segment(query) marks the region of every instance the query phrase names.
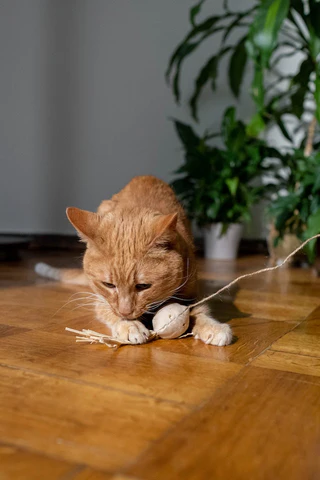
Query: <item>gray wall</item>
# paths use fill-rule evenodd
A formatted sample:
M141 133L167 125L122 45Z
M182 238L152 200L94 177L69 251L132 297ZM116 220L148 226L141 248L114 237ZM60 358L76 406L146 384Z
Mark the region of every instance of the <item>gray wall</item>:
M169 119L171 115L190 122L186 107L177 108L163 77L169 55L188 28L187 8L195 1L147 0L0 0L0 146L1 174L0 231L24 233L69 233L73 231L66 220L64 212L68 204L94 210L102 199L107 198L117 191L134 175L153 174L167 180L172 179L172 172L182 160L181 150ZM219 125L222 111L233 100L226 84L226 78L222 71L219 94L214 98L208 90L203 97L200 128ZM210 44L200 49L185 67L184 84L185 99L190 92L195 73L210 51ZM250 115L249 93L244 92L240 110L247 119ZM248 236L260 236L259 214ZM220 10L221 0L206 3L212 8L212 2ZM241 0L241 6L252 2Z

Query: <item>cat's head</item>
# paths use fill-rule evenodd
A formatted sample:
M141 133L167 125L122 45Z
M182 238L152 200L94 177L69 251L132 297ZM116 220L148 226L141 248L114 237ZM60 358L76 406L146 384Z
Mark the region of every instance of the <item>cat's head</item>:
M131 320L139 317L144 313L151 310L159 303L175 294L179 288L186 280L186 263L181 252L181 239L176 230L177 214L164 215L155 213L147 209L137 209L125 210L117 209L101 217L97 214L70 207L67 211L67 216L80 235L81 239L87 243L87 248L84 258L84 269L94 290L106 300L114 313L120 317Z

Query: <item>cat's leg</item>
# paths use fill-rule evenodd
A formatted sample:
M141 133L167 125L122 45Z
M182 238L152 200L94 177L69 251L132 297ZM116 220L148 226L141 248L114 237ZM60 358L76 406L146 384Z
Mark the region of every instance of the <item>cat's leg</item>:
M222 346L229 345L232 340L232 332L231 327L227 324L221 323L211 317L209 309L207 305L201 305L196 307L191 310L191 318L192 332L195 338L203 341L204 343L218 346Z
M147 342L149 337L151 333L140 321L136 320L125 320L116 316L108 305L103 305L97 304L95 310L97 319L106 325L110 328L112 332L112 336L120 341L129 341L134 344L142 344Z

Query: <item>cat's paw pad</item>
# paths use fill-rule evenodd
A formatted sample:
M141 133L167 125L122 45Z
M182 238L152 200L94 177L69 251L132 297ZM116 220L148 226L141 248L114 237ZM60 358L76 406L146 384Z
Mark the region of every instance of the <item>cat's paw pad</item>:
M115 326L112 330L112 334L117 340L125 342L129 342L133 344L142 344L147 342L150 336L150 332L141 322L137 321L133 321L121 320Z
M218 323L213 325L206 325L196 328L195 334L195 338L203 341L204 343L219 346L224 346L229 345L232 341L233 337L231 327L227 324L220 324Z

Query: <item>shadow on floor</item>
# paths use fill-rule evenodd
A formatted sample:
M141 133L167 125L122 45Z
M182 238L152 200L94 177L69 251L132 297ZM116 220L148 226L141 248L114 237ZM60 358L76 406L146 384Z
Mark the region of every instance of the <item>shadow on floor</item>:
M211 310L211 312L214 318L221 322L227 322L232 319L237 318L246 318L252 315L248 313L242 312L235 306L234 301L240 286L234 284L230 289L225 291L216 297L211 300L207 302ZM226 284L211 280L199 280L199 299L206 297L222 288Z

